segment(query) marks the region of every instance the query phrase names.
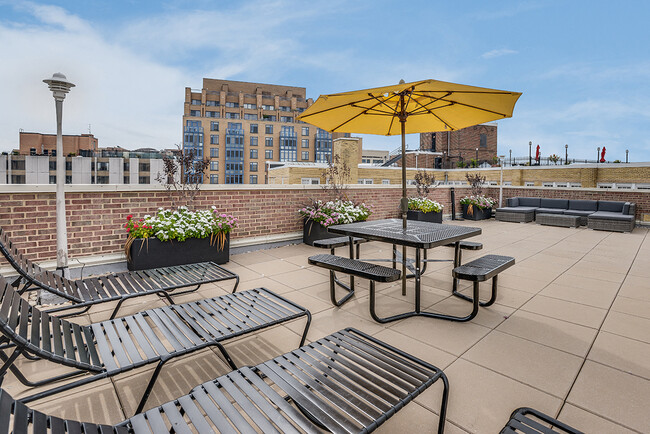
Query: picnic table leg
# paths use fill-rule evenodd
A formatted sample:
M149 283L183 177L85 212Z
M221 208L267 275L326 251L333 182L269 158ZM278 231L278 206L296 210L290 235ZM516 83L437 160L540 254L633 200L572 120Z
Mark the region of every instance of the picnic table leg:
M421 296L420 292L421 288L420 281L420 248L416 248L415 257L415 312L420 314L421 306Z
M349 249L350 259L355 259L353 237L349 235ZM354 289L354 276L350 275L350 289L353 293Z

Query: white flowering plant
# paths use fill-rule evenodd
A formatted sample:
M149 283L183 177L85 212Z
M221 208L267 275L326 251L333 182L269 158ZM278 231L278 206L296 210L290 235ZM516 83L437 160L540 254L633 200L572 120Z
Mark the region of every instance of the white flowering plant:
M469 205L469 209L474 206L481 210L493 207L496 203L496 199L482 195L472 195L466 196L459 200L461 204Z
M438 202L434 200L429 199L425 197L412 197L408 199L408 210L419 210L425 213L432 212L441 212L444 206Z
M372 207L363 203L357 205L351 201L338 200L325 202L320 200L315 200L312 204L304 207L299 210L299 214L307 220L311 220L319 223L324 227L328 227L332 225L351 223L359 221L365 221L372 213Z
M130 247L135 239L155 237L162 241L169 241L173 240L184 241L189 238L210 238L210 244L218 243L223 250L227 234L238 226L238 220L235 216L217 212L215 205L211 209L192 212L185 207L180 207L176 210L159 208L156 215L146 215L140 219L134 219L132 215L127 215L125 226L128 236L125 251L129 254Z

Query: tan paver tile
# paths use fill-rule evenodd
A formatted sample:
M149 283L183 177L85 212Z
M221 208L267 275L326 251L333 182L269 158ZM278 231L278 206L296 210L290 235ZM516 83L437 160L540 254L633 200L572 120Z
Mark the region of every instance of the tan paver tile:
M632 298L645 301L650 301L650 282L648 278L636 276L627 276L621 287L619 295L626 297Z
M606 310L594 307L542 295L538 294L520 308L523 310L589 327L596 328L600 327L607 312Z
M488 307L480 307L477 316L471 322L477 324L493 329L508 318L508 317L515 309L505 306L495 304ZM472 303L461 299L455 296L451 296L431 306L427 306L427 310L457 316L464 316L469 314L472 309ZM471 296L472 291L466 290L461 292ZM491 291L490 287L487 283L484 292Z
M567 402L629 428L642 432L646 432L650 426L650 414L647 403L650 402L650 381L641 378L588 360L581 371L575 384L567 399Z
M277 259L275 256L270 255L265 251L254 251L230 256L230 262L236 263L238 265L243 266L247 266L255 264L259 264L265 262Z
M425 361L430 363L443 370L447 368L457 357L451 354L398 332L391 329L384 329L373 336L408 353Z
M514 335L526 339L583 357L585 356L595 338L597 331L594 329L536 314L524 311L518 311L509 318L496 329L499 331Z
M622 296L619 294L615 300L612 306L612 311L620 312L625 313L632 315L646 318L650 319L650 300L646 301Z
M635 432L601 417L593 413L589 412L570 404L565 404L559 416L558 420L572 427L585 433L602 433L631 434Z
M418 432L422 433L435 431L439 419L437 414L430 411L416 402L412 401L389 419L374 432L378 433L382 433L386 434L400 432ZM445 429L445 433L454 432L453 428L449 430ZM461 430L456 432L464 432ZM450 425L448 422L446 425Z
M257 273L259 273L264 277L268 277L286 273L293 271L300 270L301 267L290 262L286 261L282 259L276 259L268 261L249 265L246 267Z
M592 348L588 355L588 359L604 364L622 371L631 373L650 380L650 344L636 340L627 338L606 332L600 332L598 335Z
M582 358L524 339L497 331L492 331L461 357L521 382L563 399L569 390L582 363Z
M510 288L529 293L536 294L548 285L548 281L541 281L520 276L510 275L506 274L507 270L499 275L499 286Z
M618 312L611 311L608 315L602 327L602 331L610 332L622 336L650 343L650 319L630 315Z
M295 289L298 289L314 285L320 283L326 282L330 279L326 276L307 269L299 269L299 270L287 272L270 277L279 283L283 284Z
M616 294L618 288L606 288L599 286L594 286L590 288L586 288L578 287L567 284L552 283L540 292L541 295L569 301L608 310ZM599 282L608 283L604 281Z
M555 414L560 407L561 400L541 391L463 359L459 359L444 371L449 378L450 386L448 413L448 421L456 424L466 431L474 433L497 433L503 428L513 410L524 405L532 407L549 414ZM436 383L415 400L433 411L438 411L440 403L440 393L441 387Z
M498 295L496 303L497 304L517 309L526 303L533 295L532 293L515 289L504 287L499 278Z
M298 290L282 294L282 296L307 309L313 314L317 313L333 308L331 304L311 295L307 293L309 290L301 289Z

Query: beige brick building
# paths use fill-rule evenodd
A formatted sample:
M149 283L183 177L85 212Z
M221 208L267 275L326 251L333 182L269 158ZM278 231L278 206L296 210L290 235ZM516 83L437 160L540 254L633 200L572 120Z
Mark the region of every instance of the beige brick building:
M266 182L265 175L266 162L324 162L331 158L332 134L311 125L296 121L296 117L314 102L306 97L306 88L203 78L203 88L197 91L186 87L183 120L183 146L186 151L193 151L196 157L210 159L210 165L202 182L216 184L262 184ZM345 135L335 133L333 137L340 137Z
M56 151L56 134L45 134L33 132L19 132L19 155L52 155L52 151ZM62 135L63 152L64 156L85 154L86 152L90 155L98 150L98 139L91 134L83 134L79 135Z

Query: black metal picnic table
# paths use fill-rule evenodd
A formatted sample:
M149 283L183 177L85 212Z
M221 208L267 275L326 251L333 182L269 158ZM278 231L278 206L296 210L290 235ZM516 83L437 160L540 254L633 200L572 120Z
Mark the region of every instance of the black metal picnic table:
M421 277L423 270L421 266L421 251L449 244L455 243L455 257L457 257L460 246L459 242L464 239L482 234L481 228L415 221L408 221L406 230L402 226L402 219L385 219L381 220L358 222L349 224L329 226L328 231L337 234L341 234L350 237L357 237L415 248L415 259L411 264L415 282L415 310L380 319L376 314L374 308L374 293L370 293L370 312L374 319L380 322L388 322L415 316L423 316L457 321L464 319L443 314L421 310ZM403 281L408 276L402 275ZM408 261L405 257L400 261ZM349 249L353 249L352 242Z

